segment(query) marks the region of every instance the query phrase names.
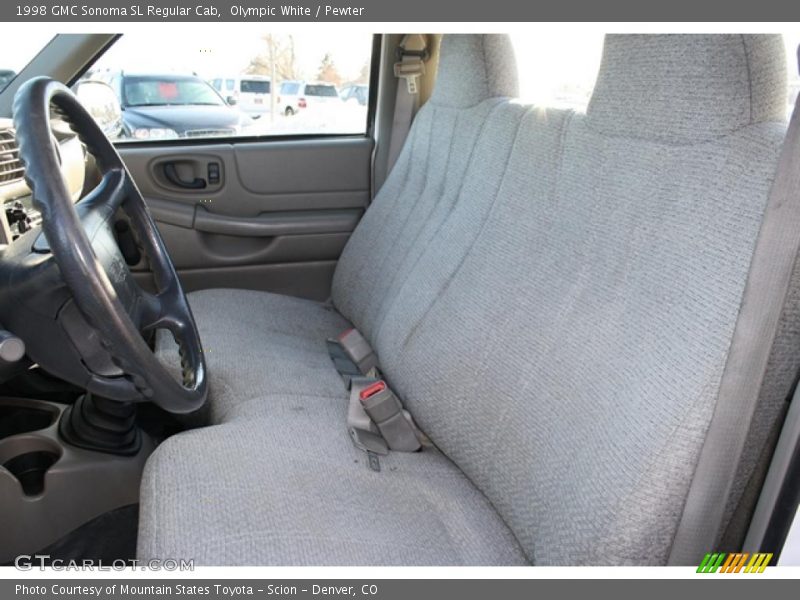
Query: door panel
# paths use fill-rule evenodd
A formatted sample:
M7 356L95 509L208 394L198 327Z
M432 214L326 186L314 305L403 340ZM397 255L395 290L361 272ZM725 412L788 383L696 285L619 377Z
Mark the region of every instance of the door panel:
M149 206L187 291L212 287L230 287L266 290L322 300L328 297L332 275L341 252L369 202L372 141L367 138L339 138L216 144L155 146L119 145L119 150ZM133 269L144 283L149 278L143 259Z

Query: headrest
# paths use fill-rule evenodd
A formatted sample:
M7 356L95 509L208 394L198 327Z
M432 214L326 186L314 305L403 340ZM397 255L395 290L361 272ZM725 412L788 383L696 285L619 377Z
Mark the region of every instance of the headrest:
M597 82L587 110L587 123L593 130L612 135L656 140L678 144L696 143L725 135L749 124L786 120L787 87L784 45L781 35L678 35L607 35Z
M493 34L447 34L443 36L439 53L439 63L435 86L430 101L434 105L464 108L473 106L487 99L495 97L515 97L518 93L516 62L510 39L507 35Z

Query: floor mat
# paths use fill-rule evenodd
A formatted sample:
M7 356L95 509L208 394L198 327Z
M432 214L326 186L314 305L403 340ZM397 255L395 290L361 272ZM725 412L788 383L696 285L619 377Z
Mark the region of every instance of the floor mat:
M67 561L89 559L107 564L117 560L130 560L135 558L138 523L138 503L116 509L99 516L83 525L47 547L37 552L38 555L49 555L50 561L55 560Z

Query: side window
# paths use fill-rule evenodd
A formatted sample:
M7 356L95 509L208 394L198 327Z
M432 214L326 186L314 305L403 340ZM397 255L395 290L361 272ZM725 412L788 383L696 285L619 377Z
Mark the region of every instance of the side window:
M233 27L217 37L200 39L189 33L155 40L143 33L127 33L94 63L83 78L119 82L114 87L122 108L122 128L117 138L120 142L210 137L328 134L364 134L367 128L367 102L347 102L338 95L345 88L364 90L368 95L372 40L369 34L340 35L336 34L265 34L249 29Z

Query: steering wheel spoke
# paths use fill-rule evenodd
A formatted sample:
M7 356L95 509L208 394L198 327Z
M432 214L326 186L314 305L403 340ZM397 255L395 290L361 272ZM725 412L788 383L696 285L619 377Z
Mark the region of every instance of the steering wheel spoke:
M128 179L125 169L115 168L104 173L99 184L85 195L81 200L81 205L87 209L103 208L110 212L114 212L122 206L126 199L129 192Z
M165 324L163 312L163 306L161 298L158 294L153 294L144 290L140 290L140 297L138 323L139 329L144 333L160 328Z
M142 332L146 332L161 328L168 329L176 334L192 327L192 323L187 320L181 296L182 292L173 288L168 289L156 294L141 289L139 321L139 327Z

